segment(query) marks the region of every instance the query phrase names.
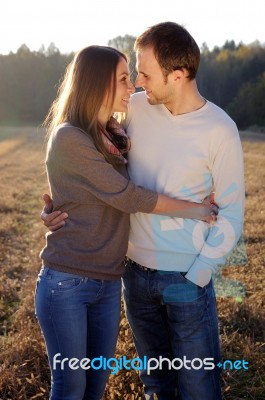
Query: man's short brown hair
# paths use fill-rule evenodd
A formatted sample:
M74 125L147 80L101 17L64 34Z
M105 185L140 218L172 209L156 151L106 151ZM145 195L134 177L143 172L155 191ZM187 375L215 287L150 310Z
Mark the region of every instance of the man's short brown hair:
M134 47L136 51L148 47L153 48L155 56L165 76L175 70L185 68L188 72L188 79L195 79L200 61L200 51L196 42L187 30L182 26L173 22L163 22L150 27L137 38Z

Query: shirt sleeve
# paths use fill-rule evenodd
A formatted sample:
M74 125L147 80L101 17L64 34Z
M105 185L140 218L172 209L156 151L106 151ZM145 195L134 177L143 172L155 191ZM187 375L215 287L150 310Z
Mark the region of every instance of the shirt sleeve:
M211 169L213 184L215 191L215 198L219 208L218 220L210 230L207 238L200 252L195 261L186 274L186 278L196 284L203 287L210 281L213 272L217 271L218 265L224 264L227 257L235 246L242 232L243 224L245 198L243 156L241 144L237 128L234 124L219 132L218 138L211 142L209 168Z
M135 185L118 171L111 164L106 161L104 157L96 148L91 138L87 135L76 128L70 126L64 126L55 131L51 138L49 143L46 164L51 177L56 176L57 180L53 181L60 185L62 191L67 192L71 201L83 203L91 202L91 196L85 196L89 194L103 202L126 213L145 212L151 212L154 208L156 204L158 195L154 192Z

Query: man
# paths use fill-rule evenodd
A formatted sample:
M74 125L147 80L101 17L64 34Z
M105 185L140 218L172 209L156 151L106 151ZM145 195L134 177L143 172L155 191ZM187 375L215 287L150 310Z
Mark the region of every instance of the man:
M123 279L124 296L128 320L132 329L134 341L140 358L154 359L153 369L141 371L140 376L143 381L146 399L173 400L221 400L218 363L220 358L216 303L211 279L219 264L224 264L226 257L236 244L242 230L244 207L244 182L242 150L236 125L224 111L202 97L199 92L195 80L200 58L199 48L187 30L175 23L167 22L152 26L137 38L135 45L138 75L135 84L146 91L133 95L125 125L132 142L128 165L130 177L136 184L185 200L201 201L214 190L219 210L218 222L210 229L204 222L140 213L131 216L131 228L126 269ZM45 220L47 225L51 224L50 218ZM56 218L54 224L58 227Z

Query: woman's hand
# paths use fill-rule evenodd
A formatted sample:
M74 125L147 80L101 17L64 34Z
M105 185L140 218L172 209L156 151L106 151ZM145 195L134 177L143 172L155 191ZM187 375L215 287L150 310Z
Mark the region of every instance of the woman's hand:
M215 194L213 191L210 195L206 196L202 203L203 204L209 207L210 207L210 215L209 215L202 220L210 224L210 226L213 226L217 220L218 212L219 212L219 208L215 201Z

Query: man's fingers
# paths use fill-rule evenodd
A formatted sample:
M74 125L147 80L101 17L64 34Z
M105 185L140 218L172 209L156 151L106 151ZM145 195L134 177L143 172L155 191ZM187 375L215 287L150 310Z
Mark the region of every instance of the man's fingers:
M45 207L44 207L41 213L41 218L45 223L49 223L54 219L61 215L61 211L55 211L51 213L48 213L45 209Z
M59 229L65 225L65 221L63 221L55 225L51 225L47 227L49 227L49 231L55 231Z
M44 210L43 210L41 214L41 218L43 221L45 226L54 228L57 224L62 224L59 226L63 226L65 224L65 220L68 216L68 214L64 212L63 214L61 211L55 211L49 214Z
M42 198L45 204L44 207L44 209L46 213L51 213L53 208L53 203L51 198L48 194L44 194L43 193Z
M53 209L53 202L50 196L46 193L42 195L42 198L44 202L45 203L40 216L42 220L44 225L51 231L54 231L60 228L65 225L65 219L68 218L68 214L59 210L57 211L52 211Z

